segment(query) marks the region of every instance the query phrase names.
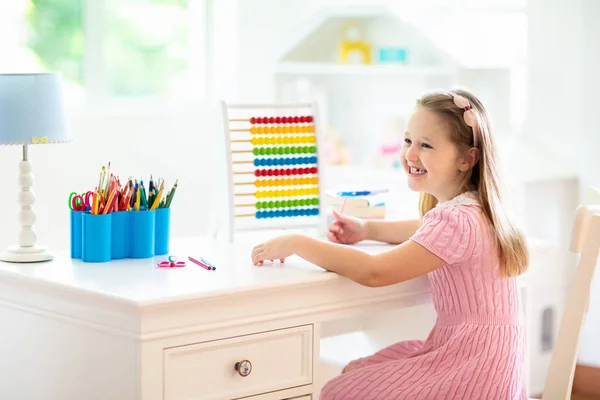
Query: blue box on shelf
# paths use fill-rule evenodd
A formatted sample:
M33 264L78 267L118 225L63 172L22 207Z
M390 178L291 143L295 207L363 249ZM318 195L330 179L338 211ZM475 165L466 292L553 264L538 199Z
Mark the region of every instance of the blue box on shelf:
M406 48L400 47L382 47L378 49L378 56L379 62L384 63L407 63L407 52Z

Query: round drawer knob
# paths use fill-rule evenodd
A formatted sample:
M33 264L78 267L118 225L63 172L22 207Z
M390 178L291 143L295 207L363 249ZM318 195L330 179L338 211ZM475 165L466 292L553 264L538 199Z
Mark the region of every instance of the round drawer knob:
M252 369L252 365L250 361L248 360L242 360L244 361L237 362L235 365L235 370L238 372L240 376L245 377L249 375L251 373Z

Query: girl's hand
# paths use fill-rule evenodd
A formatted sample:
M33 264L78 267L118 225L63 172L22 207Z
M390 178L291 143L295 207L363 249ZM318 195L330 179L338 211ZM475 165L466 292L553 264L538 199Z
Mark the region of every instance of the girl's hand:
M365 222L358 218L346 216L333 211L335 221L330 224L327 236L333 242L343 244L353 244L366 239L367 237L367 232Z
M262 265L266 259L272 261L278 259L283 263L286 257L292 256L291 246L293 239L293 235L283 235L256 246L254 248L252 252L252 260L254 265Z

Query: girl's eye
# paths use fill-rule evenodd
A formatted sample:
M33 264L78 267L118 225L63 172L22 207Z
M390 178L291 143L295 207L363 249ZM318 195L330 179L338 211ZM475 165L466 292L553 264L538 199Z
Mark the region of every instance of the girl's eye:
M422 146L426 148L432 148L429 144L425 143L423 143Z
M404 139L404 143L409 144L411 143L410 139L406 138Z

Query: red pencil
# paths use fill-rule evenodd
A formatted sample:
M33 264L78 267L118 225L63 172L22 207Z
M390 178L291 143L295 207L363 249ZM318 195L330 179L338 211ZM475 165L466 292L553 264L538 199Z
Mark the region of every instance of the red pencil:
M192 262L202 267L207 270L214 270L217 268L209 266L195 259L190 256L188 256L188 259Z

